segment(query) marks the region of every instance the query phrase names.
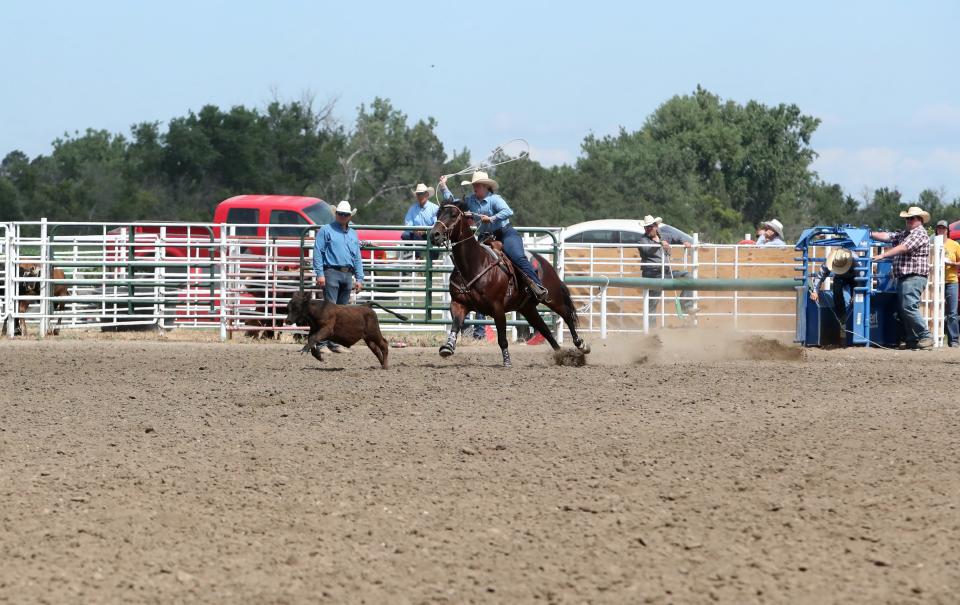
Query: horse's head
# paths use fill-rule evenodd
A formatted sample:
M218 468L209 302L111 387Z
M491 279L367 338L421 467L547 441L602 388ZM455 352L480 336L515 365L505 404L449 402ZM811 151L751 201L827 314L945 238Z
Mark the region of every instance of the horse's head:
M464 232L469 230L468 219L466 215L468 208L465 202L461 200L453 200L455 201L442 203L438 211L435 224L428 234L429 241L435 246L444 246L450 241L461 239Z

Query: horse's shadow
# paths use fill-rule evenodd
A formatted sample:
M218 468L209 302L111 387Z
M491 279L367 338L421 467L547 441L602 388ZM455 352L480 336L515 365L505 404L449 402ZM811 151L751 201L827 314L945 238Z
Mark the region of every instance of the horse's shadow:
M346 368L340 367L334 367L312 366L302 367L302 371L309 371L334 372L339 372L344 370Z

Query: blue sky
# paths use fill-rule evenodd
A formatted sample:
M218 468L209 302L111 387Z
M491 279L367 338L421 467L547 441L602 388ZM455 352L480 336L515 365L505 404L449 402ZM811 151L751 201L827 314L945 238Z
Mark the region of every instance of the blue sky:
M49 152L51 140L64 133L91 127L126 133L134 122L171 119L205 104L263 106L272 99L295 100L309 92L320 102L337 98L335 114L349 123L357 106L381 95L414 119L432 116L439 121L438 133L448 149L467 147L480 157L508 138L523 137L532 142L534 157L547 164L576 161L583 136L638 129L659 103L701 85L728 100L794 104L823 121L812 142L820 156L814 167L823 177L858 197L864 187L897 186L911 200L923 187L944 188L950 198L960 196L960 78L955 63L960 54L960 3L954 1L872 2L604 2L374 2L117 1L6 3L0 23L3 91L0 95L0 156L18 148L32 156Z

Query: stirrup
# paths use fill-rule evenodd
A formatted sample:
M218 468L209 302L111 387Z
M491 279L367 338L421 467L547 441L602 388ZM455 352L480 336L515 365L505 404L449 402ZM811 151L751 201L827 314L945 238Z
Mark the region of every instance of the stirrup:
M537 284L531 281L529 284L530 291L537 300L539 302L549 302L549 292L547 288L543 286Z

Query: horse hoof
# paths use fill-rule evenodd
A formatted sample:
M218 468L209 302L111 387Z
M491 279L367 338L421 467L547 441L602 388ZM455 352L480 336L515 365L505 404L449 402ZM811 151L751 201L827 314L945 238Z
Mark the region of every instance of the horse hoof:
M591 352L591 348L589 344L585 342L584 342L580 348L578 349L585 355L590 353Z
M442 346L439 350L440 356L444 358L454 355L454 349L450 347L446 346Z

